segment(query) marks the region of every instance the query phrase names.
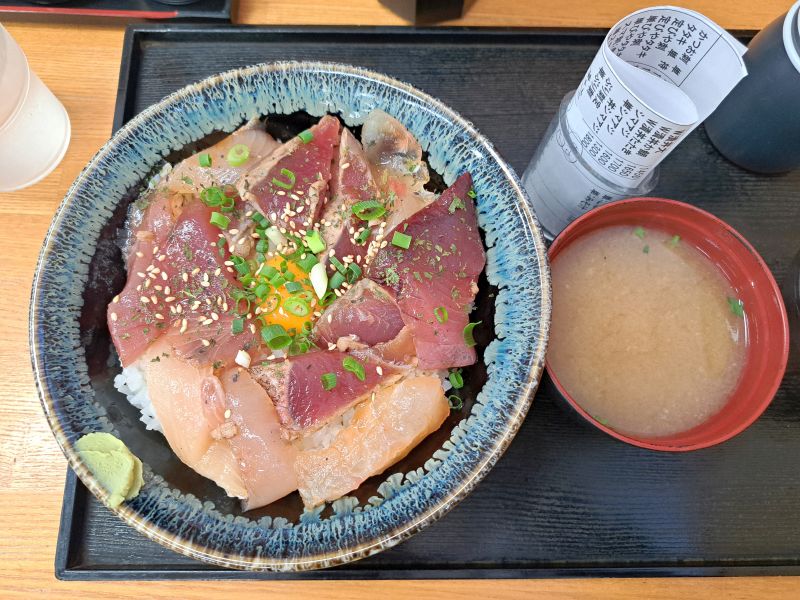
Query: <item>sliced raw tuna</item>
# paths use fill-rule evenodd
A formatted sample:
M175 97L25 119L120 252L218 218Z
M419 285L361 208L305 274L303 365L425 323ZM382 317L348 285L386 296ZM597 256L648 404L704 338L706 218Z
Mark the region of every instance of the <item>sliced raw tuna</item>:
M239 316L234 314L235 302L231 294L231 290L241 288L234 270L224 264L228 255L219 245L221 230L210 222L213 209L196 200L185 208L166 243L162 269L167 273L171 296L175 301L159 300L157 306L172 320L167 335L177 352L184 357L210 363L220 362L231 367L239 350L249 350L258 344L256 333L247 325L242 333L232 334L232 322ZM162 293L166 296L166 287Z
M242 197L258 205L262 213L275 225L290 230L309 229L318 218L322 207L328 200L332 163L340 135L340 122L332 116L325 116L307 132L286 142L268 157L252 167L237 185Z
M418 375L376 392L374 397L357 406L351 422L342 429L327 448L301 451L295 462L299 490L305 506L312 507L336 499L357 488L368 478L381 473L408 454L422 440L441 426L450 411L439 377Z
M165 179L165 187L171 191L188 194L197 194L202 189L214 186L235 185L244 174L263 159L267 157L281 145L266 132L263 122L255 118L216 144L183 160L174 167ZM227 159L229 151L236 145L248 146L249 158L240 165L232 166ZM211 162L210 166L205 167L200 164L200 157L207 154Z
M140 211L138 224L133 231L127 261L128 279L124 288L109 305L107 311L107 319L110 333L123 365L131 364L164 329L155 327L157 310L152 310L141 302L142 291L148 267L155 261L154 251L160 253L182 207L175 205L173 194L153 190L142 202L145 206L136 210Z
M394 299L394 291L386 289L369 279L362 279L324 311L318 320L314 329L315 340L324 345L335 344L342 337L354 336L355 340L371 346L394 339L404 326L403 317Z
M361 355L356 359L364 367L364 381L360 380L355 374L343 368L344 358L356 358L353 354L336 351L320 350L292 357L276 363L251 367L252 376L262 385L273 402L288 434L292 436L316 429L332 419L339 416L382 384L389 383L396 375L398 369ZM337 377L335 387L327 390L323 387L322 375L332 373Z
M418 212L397 227L396 231L411 237L410 246L406 251L391 244L380 250L367 271L368 277L394 290L405 322L412 330L420 369L434 369L464 366L474 363L476 356L474 349L466 345L463 334L477 289L478 277L485 265L485 256L479 233L474 203L469 194L472 182L469 174L464 174L434 202ZM392 231L386 237L392 240Z
M364 257L368 246L367 238L358 242L356 238L368 224L352 214L352 206L359 202L378 199L379 193L362 147L346 127L342 132L331 182L331 199L325 206L322 213L320 231L327 248L320 258L325 259L331 249L340 261L349 256L355 261L357 256Z

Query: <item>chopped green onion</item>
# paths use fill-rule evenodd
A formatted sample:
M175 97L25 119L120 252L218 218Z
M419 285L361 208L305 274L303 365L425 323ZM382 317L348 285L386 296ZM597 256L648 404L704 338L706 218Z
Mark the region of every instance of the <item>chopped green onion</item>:
M199 165L202 167L207 168L212 166L212 160L210 154L206 153L201 153L198 158Z
M287 178L288 183L285 182L273 177L272 184L287 190L291 190L295 183L296 177L294 172L285 168L281 168L281 175Z
M331 289L338 289L345 281L345 277L340 272L336 272L329 280L329 285Z
M243 332L244 328L244 318L237 318L232 321L231 327L231 331L233 335L237 335Z
M461 373L460 369L455 369L449 373L448 378L454 390L455 389L461 389L464 384L463 377Z
M398 232L394 232L393 237L391 243L395 246L404 249L408 249L411 243L412 237L403 233Z
M355 263L350 263L348 266L345 274L346 280L349 284L355 283L362 274L362 269Z
M262 228L266 227L268 223L266 217L261 213L256 211L252 214L251 219Z
M443 324L447 323L449 318L447 309L443 306L439 306L434 309L434 314L436 318L439 323Z
M282 298L278 293L274 293L267 296L264 300L261 306L261 315L267 315L272 314L279 306Z
M224 215L218 212L212 212L210 219L210 223L216 226L221 229L226 229L230 223L230 219Z
M478 325L482 323L482 321L477 322L471 322L466 325L463 330L463 338L465 343L468 347L472 347L476 345L473 335L473 329Z
M448 402L450 409L455 411L463 409L463 401L459 396L455 395L449 395L448 398Z
M250 269L249 265L245 259L239 256L231 256L230 260L234 263L234 267L239 274L245 275L250 273Z
M221 205L225 197L225 195L222 189L218 187L211 187L205 188L200 192L200 200L206 205L210 207L216 207Z
M320 306L325 307L329 306L332 302L336 300L337 297L333 291L329 290L321 297L319 302Z
M386 213L386 209L383 204L382 204L376 200L367 200L356 203L352 207L352 213L358 218L364 221L371 221L379 218Z
M681 237L679 235L675 235L669 240L668 245L673 248L677 246L680 241Z
M358 244L361 245L365 244L372 232L370 228L364 228L358 235L355 239Z
M261 274L269 280L270 280L274 277L280 273L274 266L268 265L262 269Z
M310 273L313 268L318 262L317 258L312 254L306 254L305 258L302 258L297 261L297 265L302 271L306 273Z
M727 300L731 311L735 316L740 317L744 317L744 308L742 300L736 298L728 297Z
M322 303L327 295L328 279L326 269L324 264L318 262L311 268L309 277L315 293Z
M473 199L474 199L478 196L477 195L474 189L472 187L468 192L468 196Z
M337 269L337 271L343 274L347 271L345 265L334 256L330 256L329 259L330 263Z
M298 136L304 144L306 144L310 143L313 139L313 133L309 130L305 130L298 134Z
M459 197L455 196L448 208L448 212L453 215L457 209L464 209L466 208L463 202Z
M261 239L260 238L256 244L256 251L259 252L264 253L268 252L269 248L269 240Z
M289 282L293 282L296 278L295 274L293 272L286 270L284 270L282 274L283 278L287 281Z
M284 302L283 306L285 310L296 316L303 317L307 315L312 311L308 303L301 299L296 297L289 297Z
M304 240L308 248L315 254L319 253L325 250L326 246L325 243L320 234L318 230L313 230L305 236Z
M645 245L642 250L644 254L649 254L650 249L649 245Z
M243 144L235 144L229 151L226 157L226 159L230 166L234 167L243 165L248 159L250 155L249 148Z
M364 367L359 361L349 356L343 359L342 365L345 370L352 373L361 381L365 381L366 377Z
M254 288L254 293L258 299L263 301L267 296L271 290L271 286L266 283L261 283Z
M321 379L322 385L324 390L329 391L337 386L337 377L335 373L329 372L321 375Z
M261 329L261 336L264 342L273 350L282 349L290 345L292 341L292 339L281 325L275 324L266 326Z
M286 281L285 286L286 290L292 293L298 292L303 290L303 285L294 281Z
M235 198L224 195L221 203L220 204L220 210L223 212L233 212L235 205Z
M642 227L638 226L633 230L633 234L639 238L640 239L644 239L645 235L645 231Z
M276 288L278 288L286 283L287 279L282 275L278 275L270 280L271 285L272 285Z
M267 237L276 247L283 246L287 243L287 238L282 234L278 228L279 227L271 226L266 229L265 233Z

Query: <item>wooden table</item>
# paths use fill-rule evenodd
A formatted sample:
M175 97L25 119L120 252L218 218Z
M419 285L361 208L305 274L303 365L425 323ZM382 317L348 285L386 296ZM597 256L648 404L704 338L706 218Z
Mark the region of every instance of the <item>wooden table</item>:
M0 251L4 292L0 297L0 525L0 598L71 597L145 598L164 594L179 598L230 598L240 592L312 595L327 598L350 598L362 596L433 598L462 597L468 595L501 598L533 595L557 597L636 598L721 596L743 598L800 595L800 578L539 580L517 581L289 582L104 582L59 582L53 576L53 562L66 463L47 426L36 395L28 357L27 319L31 280L40 246L56 207L83 165L110 135L124 27L115 21L89 26L8 18L3 22L25 51L34 70L62 101L72 120L72 143L62 164L44 181L22 192L0 194ZM498 26L606 27L643 4L634 0L609 0L589 3L580 0L477 0L466 17L449 25ZM240 0L237 22L252 24L347 24L400 25L406 23L373 0ZM683 3L731 29L759 29L787 9L790 0L691 0Z

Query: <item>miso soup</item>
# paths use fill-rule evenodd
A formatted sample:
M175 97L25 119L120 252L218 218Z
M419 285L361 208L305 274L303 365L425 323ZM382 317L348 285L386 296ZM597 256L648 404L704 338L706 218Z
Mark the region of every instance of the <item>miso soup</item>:
M552 373L576 402L600 422L621 433L641 437L659 437L686 431L707 420L721 409L736 386L746 357L745 308L717 267L692 246L668 232L638 227L615 226L597 230L575 241L558 254L552 263L553 313L548 360Z

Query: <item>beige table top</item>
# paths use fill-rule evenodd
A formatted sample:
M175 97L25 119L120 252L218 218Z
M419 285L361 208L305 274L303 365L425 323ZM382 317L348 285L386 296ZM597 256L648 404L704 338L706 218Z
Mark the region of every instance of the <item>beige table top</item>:
M206 600L235 597L241 593L269 593L347 599L362 596L433 598L476 596L507 598L533 595L537 597L630 599L680 597L714 597L759 598L800 595L800 578L535 580L516 581L288 582L58 582L52 573L66 462L51 435L39 405L28 360L27 315L31 281L39 248L58 203L84 164L110 135L124 26L115 21L77 28L74 24L9 17L2 21L24 49L34 70L64 103L72 119L72 143L62 164L46 180L22 192L0 194L0 253L5 291L0 297L0 441L0 598L67 597L147 598L159 595ZM449 25L506 26L605 27L643 4L633 0L606 0L600 3L575 0L477 0L466 17ZM407 24L373 0L240 0L236 22L252 24L346 24L397 25ZM689 0L683 3L731 29L760 29L789 6L788 0Z

